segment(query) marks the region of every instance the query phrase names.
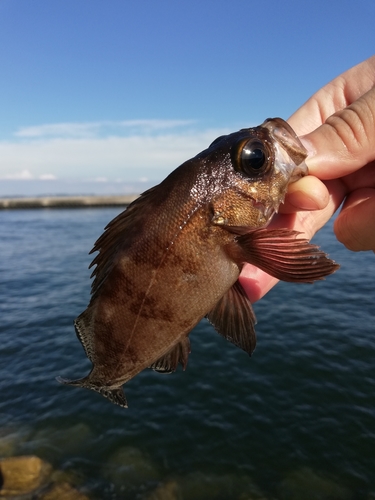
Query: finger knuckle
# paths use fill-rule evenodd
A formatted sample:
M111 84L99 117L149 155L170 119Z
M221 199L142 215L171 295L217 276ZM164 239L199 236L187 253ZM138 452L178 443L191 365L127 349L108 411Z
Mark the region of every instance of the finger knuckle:
M345 150L348 156L354 157L359 149L361 149L364 137L364 127L360 117L355 109L348 107L340 112L330 116L326 121L326 125L330 127L334 135L336 135L343 144Z
M343 211L340 215L335 221L334 226L334 230L337 240L345 246L348 250L355 251L361 251L362 247L361 235L357 233L355 225L353 225L350 217L347 212Z
M334 135L340 140L344 147L343 151L346 157L355 158L364 151L369 151L369 155L374 154L375 147L373 143L375 135L375 91L369 94L346 108L328 117L325 123L331 130ZM368 161L374 158L369 157Z

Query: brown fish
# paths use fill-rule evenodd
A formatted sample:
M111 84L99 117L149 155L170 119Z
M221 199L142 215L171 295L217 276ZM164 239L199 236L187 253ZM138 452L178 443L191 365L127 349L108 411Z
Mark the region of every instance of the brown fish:
M251 355L256 345L255 318L251 304L237 279L245 262L254 264L268 273L284 281L311 283L335 271L339 267L317 248L304 239L296 239L298 232L287 230L273 230L265 228L284 199L288 184L308 173L304 162L306 151L290 126L280 118L266 120L261 126L242 130L216 139L208 148L176 169L162 182L144 193L108 225L92 250L99 252L90 266L97 265L93 272L92 297L87 309L75 320L76 333L93 365L90 374L82 379L72 381L59 378L61 382L94 390L123 407L128 406L121 386L148 366L159 372L174 372L179 362L185 369L190 351L188 334L205 315L220 334Z

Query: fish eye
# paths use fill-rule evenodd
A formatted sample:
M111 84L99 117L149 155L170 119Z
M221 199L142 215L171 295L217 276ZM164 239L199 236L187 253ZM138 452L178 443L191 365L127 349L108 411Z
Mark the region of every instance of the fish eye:
M269 154L268 149L263 142L257 139L251 139L245 143L240 153L239 160L240 164L239 166L241 171L247 175L251 176L258 175L262 173L267 169L269 162Z

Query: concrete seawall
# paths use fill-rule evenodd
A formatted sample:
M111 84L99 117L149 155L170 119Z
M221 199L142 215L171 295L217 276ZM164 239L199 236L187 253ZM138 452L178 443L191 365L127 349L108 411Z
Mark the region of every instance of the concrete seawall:
M0 198L0 209L21 209L44 208L76 208L99 207L127 206L140 195L134 194L135 195L111 196L61 196L41 197L29 198L25 197L15 198Z

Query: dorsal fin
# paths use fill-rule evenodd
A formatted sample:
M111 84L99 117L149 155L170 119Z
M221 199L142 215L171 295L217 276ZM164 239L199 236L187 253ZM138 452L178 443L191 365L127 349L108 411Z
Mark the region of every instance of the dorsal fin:
M118 252L126 247L131 246L134 238L139 236L143 224L143 220L147 218L150 212L152 213L154 209L154 203L159 201L159 199L162 195L157 189L158 185L146 191L138 198L128 206L126 210L121 213L106 226L103 234L99 237L90 253L99 252L90 264L89 268L96 266L90 277L95 277L91 289L92 296L95 294L114 266L116 262L116 256Z

